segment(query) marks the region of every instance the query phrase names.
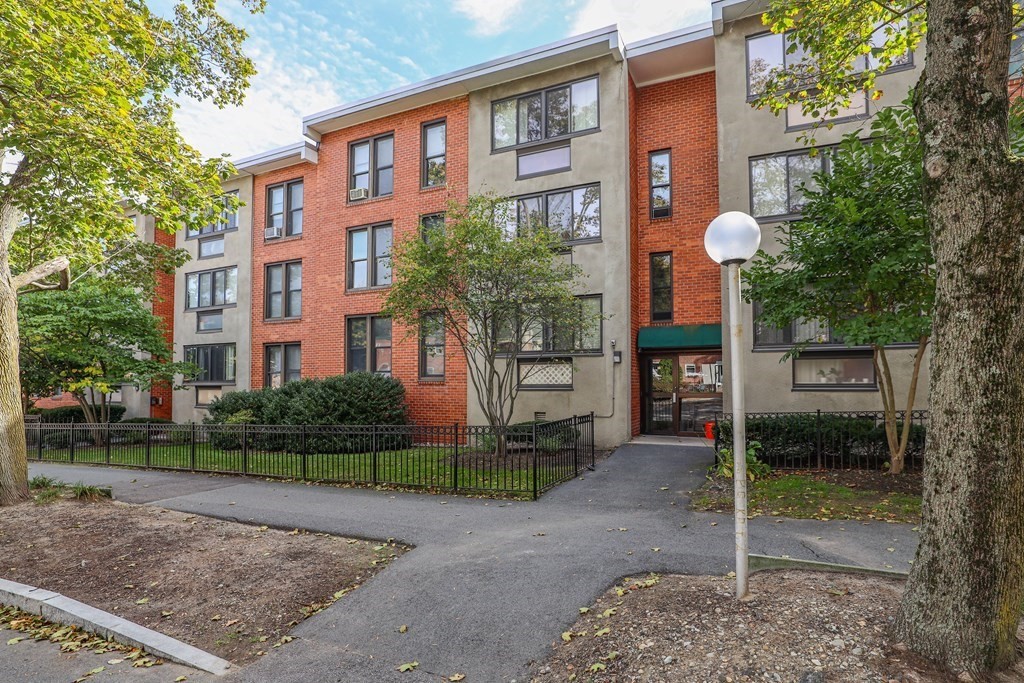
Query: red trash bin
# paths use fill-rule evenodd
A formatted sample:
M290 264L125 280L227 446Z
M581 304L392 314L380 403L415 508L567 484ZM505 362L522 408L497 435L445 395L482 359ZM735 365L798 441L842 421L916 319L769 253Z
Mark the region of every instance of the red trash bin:
M713 440L715 437L714 433L714 429L715 421L707 421L704 425L704 432L705 438Z

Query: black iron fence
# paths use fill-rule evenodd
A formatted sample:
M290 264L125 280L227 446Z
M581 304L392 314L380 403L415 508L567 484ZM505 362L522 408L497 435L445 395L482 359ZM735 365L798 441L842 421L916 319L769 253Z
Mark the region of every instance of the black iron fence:
M882 412L819 412L746 413L746 435L748 444L756 440L762 447L757 456L775 469L867 469L882 470L891 459ZM910 415L910 431L905 458L905 469L918 470L923 467L928 420L928 411L912 411ZM722 447L731 448L732 436L732 417L727 414L718 414L715 425L715 452ZM897 415L897 431L901 434L906 415L901 410Z
M238 474L343 483L423 488L455 492L495 493L535 499L544 491L594 466L594 419L592 414L555 421L513 425L506 428L452 424L447 426L288 426L149 423L74 424L26 423L30 459L53 462L101 464L206 473Z

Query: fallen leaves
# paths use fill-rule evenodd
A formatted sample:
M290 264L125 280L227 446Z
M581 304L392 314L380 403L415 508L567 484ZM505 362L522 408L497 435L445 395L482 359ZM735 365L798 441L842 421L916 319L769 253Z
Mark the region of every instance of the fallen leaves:
M419 665L419 661L414 661L397 666L397 671L404 673L414 671Z

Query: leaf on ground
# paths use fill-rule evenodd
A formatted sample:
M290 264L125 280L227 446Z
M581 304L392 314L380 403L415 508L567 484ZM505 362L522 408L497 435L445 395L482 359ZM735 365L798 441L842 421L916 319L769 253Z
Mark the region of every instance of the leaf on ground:
M571 631L566 631L561 634L561 638L564 642L569 643L572 639L572 635Z
M399 627L398 632L403 634L407 632L408 630L408 626L404 624Z
M187 681L187 677L183 675L184 676L180 676L175 679L174 678L174 683L181 683L185 681Z
M239 623L240 619L231 619L225 623L225 626L228 627L232 626L238 623Z
M139 605L143 605L148 603L150 599L146 598L142 598L140 599L135 601L135 604Z
M406 672L410 672L416 669L419 665L418 660L413 662L406 663L397 667L397 671L405 673Z
M22 637L16 637L12 638L7 641L7 645L14 645L20 642L25 639Z
M591 608L587 607L583 607L579 608L579 614L585 614L589 612Z
M462 681L466 678L465 674L459 673L455 673L448 677L448 681L455 683Z
M211 621L219 621L222 619L222 615L218 614L217 614L212 617L211 616Z
M589 671L594 672L598 672L606 670L606 665L602 663L598 662L593 664L589 667Z
M594 636L596 637L600 637L606 635L611 632L609 627L604 627L595 632Z
M163 610L165 611L161 611L161 617L165 618L168 617L172 616L175 612L168 610Z

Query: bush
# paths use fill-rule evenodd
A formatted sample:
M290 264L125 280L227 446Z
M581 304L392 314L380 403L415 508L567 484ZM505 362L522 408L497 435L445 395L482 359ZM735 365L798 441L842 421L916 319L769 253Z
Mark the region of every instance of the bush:
M46 409L41 409L37 412L41 415L41 421L44 423L85 423L86 421L83 409L79 406L63 406L61 407ZM126 411L126 407L119 404L112 404L108 406L110 418L110 422L119 422L123 417Z
M404 387L397 379L369 373L354 373L321 379L305 379L288 383L279 388L227 393L212 402L204 423L210 425L322 426L326 428L307 430L304 444L306 453L368 452L373 446L370 430L329 430L328 426L398 426L407 424ZM273 430L256 429L248 431L248 447L261 450L298 452L303 449L302 436L297 430ZM391 429L378 434L376 444L379 451L406 448L412 443L411 431ZM230 430L210 429L210 444L228 451L241 448L242 429Z
M746 454L746 478L751 482L769 475L772 470L768 464L759 459L757 452L762 446L758 441L749 442ZM730 479L734 478L734 460L731 448L722 448L719 453L715 464L710 468L717 476Z
M884 469L890 457L882 417L872 413L846 415L805 413L784 414L748 417L746 423L747 440L761 442L763 449L758 457L774 468L813 468L819 466L819 442L821 466L836 469L849 468ZM923 457L926 427L915 423L911 428L906 457L907 466L919 466ZM731 447L732 435L731 421L720 421L716 426L720 446Z

